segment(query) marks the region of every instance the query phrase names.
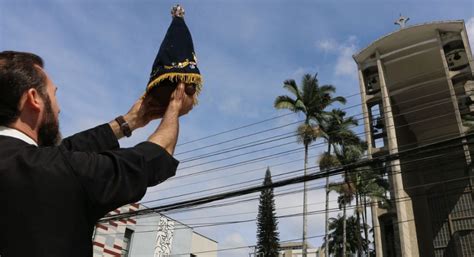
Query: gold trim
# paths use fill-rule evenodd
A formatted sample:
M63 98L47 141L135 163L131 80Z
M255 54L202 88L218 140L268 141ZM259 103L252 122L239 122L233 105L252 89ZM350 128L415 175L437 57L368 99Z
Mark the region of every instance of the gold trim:
M167 69L180 68L184 68L190 65L198 66L196 62L187 61L187 60L183 62L179 62L178 64L170 66L164 65L164 68Z
M178 81L191 84L195 84L196 86L196 92L194 95L194 105L197 105L198 101L197 97L200 93L202 88L202 78L200 74L186 73L165 73L155 79L147 85L146 93L145 94L149 92L151 89L162 81L166 79L168 79L173 82L178 82Z

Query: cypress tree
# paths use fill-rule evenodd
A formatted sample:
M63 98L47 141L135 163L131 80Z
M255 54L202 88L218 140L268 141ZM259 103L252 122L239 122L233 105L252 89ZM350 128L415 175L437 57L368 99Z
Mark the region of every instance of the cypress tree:
M277 225L278 223L276 218L273 188L268 188L261 191L258 215L257 222L257 257L278 257L279 241L279 234L277 230ZM272 183L271 177L271 173L269 168L267 168L263 185L268 185Z

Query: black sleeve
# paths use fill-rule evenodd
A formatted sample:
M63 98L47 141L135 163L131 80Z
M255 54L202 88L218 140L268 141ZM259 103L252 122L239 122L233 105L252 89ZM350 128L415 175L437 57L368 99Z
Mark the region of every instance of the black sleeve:
M108 123L89 129L71 136L62 140L60 147L67 149L65 150L74 151L99 152L110 150L118 149L119 145L118 141L111 128Z
M158 145L150 142L143 142L134 147L107 151L99 153L89 152L80 152L62 151L61 154L76 176L81 184L90 201L90 205L94 214L98 218L115 209L126 204L139 201L144 195L147 187L156 185L170 177L174 176L179 162L171 156L168 152Z

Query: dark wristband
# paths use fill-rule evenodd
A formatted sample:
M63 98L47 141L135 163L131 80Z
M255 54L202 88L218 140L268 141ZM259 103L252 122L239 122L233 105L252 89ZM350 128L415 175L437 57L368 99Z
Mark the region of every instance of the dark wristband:
M129 125L125 120L123 116L119 116L114 120L118 123L121 130L124 136L129 137L133 134L132 133L131 129Z

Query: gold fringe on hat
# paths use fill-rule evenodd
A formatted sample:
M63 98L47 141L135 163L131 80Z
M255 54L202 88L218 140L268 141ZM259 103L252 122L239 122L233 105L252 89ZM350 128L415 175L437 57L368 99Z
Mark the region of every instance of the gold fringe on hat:
M161 75L148 84L146 92L148 93L153 87L157 85L161 82L165 80L169 80L172 82L182 82L188 84L195 84L196 86L196 92L193 97L194 97L194 105L197 105L198 101L197 96L200 94L202 86L202 78L200 74L188 73L178 73L174 72L176 73L166 73Z

